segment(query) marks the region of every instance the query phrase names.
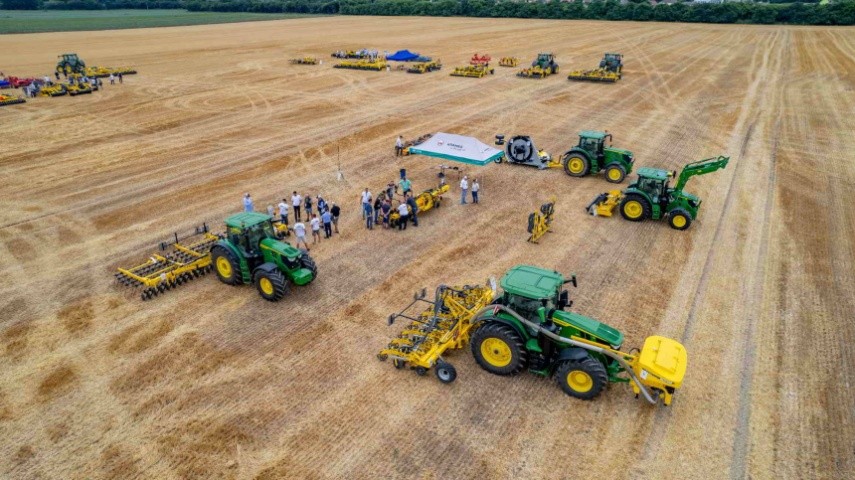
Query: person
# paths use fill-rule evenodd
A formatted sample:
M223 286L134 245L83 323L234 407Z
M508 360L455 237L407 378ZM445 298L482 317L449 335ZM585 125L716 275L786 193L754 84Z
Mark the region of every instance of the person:
M56 71L55 72L55 76L57 81L61 80L60 79L60 74L58 70Z
M312 205L313 203L312 198L310 194L306 194L304 198L304 202L305 212L308 218L312 216Z
M301 215L302 197L295 190L292 194L292 206L294 211L295 217L295 222L301 222Z
M396 152L396 156L401 157L399 156L403 156L403 141L402 136L399 135L396 141L396 148L395 146Z
M379 217L381 212L382 202L379 195L377 195L379 196L375 199L373 207L374 211L374 215L373 222L375 224L379 223Z
M412 222L414 227L418 227L418 222L417 218L418 206L413 196L409 194L405 195L406 200L406 204L410 207L411 215Z
M320 220L316 214L312 214L310 223L311 225L313 241L314 246L320 239Z
M243 198L244 210L246 212L252 212L254 211L254 207L252 199L250 194L246 192L244 199Z
M389 224L391 209L391 204L389 199L386 199L381 206L383 227L385 229L389 229Z
M272 204L268 204L267 208L267 212L270 217L274 217L275 216L275 212L274 208Z
M338 226L337 228L340 211L340 207L334 202L333 202L331 207L330 212L332 215L332 222L334 226L334 229L335 233L339 233Z
M322 213L321 218L323 225L325 234L325 238L330 239L332 236L332 215L327 209Z
M461 204L466 204L466 198L468 191L469 186L468 183L468 178L465 174L460 182L461 194Z
M479 202L479 196L480 186L476 177L475 179L474 177L473 182L471 188L472 198L473 204L478 204Z
M123 75L120 71L118 74L119 83L122 84L123 82Z
M288 211L289 207L288 206L285 198L284 197L278 205L281 222L283 224L287 227L288 225Z
M396 188L394 182L390 181L387 185L385 193L386 193L386 199L390 201L393 197Z
M408 218L408 207L406 203L402 202L397 208L400 217L398 221L398 230L404 230L407 228Z
M408 180L405 176L399 181L399 185L402 191L402 194L407 194L407 193L412 191L412 185L410 180Z
M115 84L115 76L111 73L109 77L110 84L113 85Z
M361 195L362 209L362 216L364 220L367 213L371 206L372 196L367 187L366 187Z
M370 203L366 203L368 204L364 204L366 209L366 226L369 230L373 229L374 214L372 204Z
M328 207L326 201L319 195L317 195L316 199L317 203L318 211L321 215L322 214L327 211Z
M304 224L297 220L293 228L294 233L295 231L296 238L295 247L299 248L301 242L308 252L310 249L305 239L306 229Z

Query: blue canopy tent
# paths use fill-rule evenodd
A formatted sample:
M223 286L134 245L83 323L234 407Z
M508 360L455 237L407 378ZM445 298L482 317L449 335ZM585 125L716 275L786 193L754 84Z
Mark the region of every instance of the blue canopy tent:
M409 147L409 153L422 155L475 165L483 166L498 159L504 155L503 151L489 146L472 137L458 135L439 132L435 134L423 143Z
M394 54L386 57L387 60L394 61L411 61L416 60L420 56L416 53L411 52L408 50L399 50Z

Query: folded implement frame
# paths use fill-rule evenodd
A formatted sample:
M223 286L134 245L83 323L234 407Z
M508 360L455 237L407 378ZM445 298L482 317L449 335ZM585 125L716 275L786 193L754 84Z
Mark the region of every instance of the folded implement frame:
M586 81L614 83L621 79L621 73L610 71L604 68L598 68L591 70L579 70L571 72L568 76L568 80Z
M397 318L404 318L411 321L398 337L392 340L377 356L380 361L391 359L397 369L408 367L420 375L425 375L432 367L440 381L444 383L453 382L456 378L456 371L452 365L443 359L443 355L449 350L463 348L468 344L472 325L470 321L476 313L492 302L496 289L495 280L490 280L488 286L472 285L456 286L452 287L441 285L436 289L434 301L426 301L426 289L416 294L412 303L399 313L390 315L388 321L391 326ZM417 316L411 316L406 312L418 303L428 304L426 308Z
M160 243L161 251L167 253L161 254L155 253L144 263L128 268L118 268L115 278L123 285L143 289L141 295L142 300L147 300L211 271L211 259L210 248L218 241L220 237L209 232L205 224L190 235L191 242L182 242L175 233L174 244Z
M386 69L387 65L386 60L378 60L374 61L359 59L361 60L344 60L334 66L334 68L339 68L363 70L370 70L381 71Z
M539 210L530 214L528 220L528 226L527 230L530 235L527 241L533 243L539 243L539 239L544 235L551 230L551 226L554 215L554 205L557 200L553 197L549 202L542 205Z

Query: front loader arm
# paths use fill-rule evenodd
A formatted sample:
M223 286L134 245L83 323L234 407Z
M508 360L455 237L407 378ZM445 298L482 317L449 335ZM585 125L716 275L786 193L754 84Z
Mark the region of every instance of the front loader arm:
M675 191L682 191L691 176L701 175L713 172L717 170L725 168L729 160L729 157L719 156L687 164L680 173L678 180L675 186Z

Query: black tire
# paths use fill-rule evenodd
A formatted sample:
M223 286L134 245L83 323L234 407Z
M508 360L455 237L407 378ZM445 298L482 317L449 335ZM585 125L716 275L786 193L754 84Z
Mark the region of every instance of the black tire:
M452 383L456 379L457 375L456 369L449 363L443 361L439 361L434 369L436 375L440 382L445 383Z
M318 269L316 263L306 251L303 251L299 261L302 268L309 269L313 274L312 281L316 280L318 273Z
M424 367L419 366L414 369L416 374L420 376L423 376L427 375L428 371L425 367Z
M622 183L626 176L626 172L625 168L621 165L616 163L606 166L605 173L606 180L611 183L615 183L617 184Z
M288 284L285 277L275 264L271 263L265 263L258 267L253 274L253 283L262 298L266 300L275 302L283 298L288 291Z
M211 249L212 265L220 281L228 285L241 285L243 282L239 262L235 255L229 250L222 246L216 245ZM220 259L228 263L231 269L224 268ZM218 268L219 264L223 268Z
M650 217L651 211L651 207L646 198L638 194L629 194L624 197L619 207L621 214L624 219L631 221L642 221ZM641 207L640 215L634 217L633 210L628 214L625 208L632 204L630 202L637 202Z
M692 222L692 219L690 215L686 210L678 208L670 212L669 217L669 224L673 229L680 230L685 230L689 228Z
M565 393L573 397L585 400L591 400L600 394L606 386L608 382L608 377L605 366L599 361L589 356L581 360L569 360L561 363L555 373L555 380Z
M399 359L393 359L392 364L393 362L393 366L397 369L403 369L407 363L403 360Z
M500 156L494 160L495 163L500 164L502 163L504 159L504 155L502 155Z
M590 168L590 163L587 157L579 153L567 153L562 160L563 167L566 174L576 177L583 177L589 174ZM575 166L577 162L573 162L574 160L580 160L582 165L581 168L573 168L571 171L571 161Z
M496 323L486 323L476 330L472 338L471 347L473 355L480 366L489 372L498 375L514 375L526 367L528 359L528 353L520 336L511 327ZM483 353L490 348L490 340L497 340L503 342L507 347L509 358L507 364L501 365L493 359L485 358ZM494 355L501 356L503 352L493 351Z

